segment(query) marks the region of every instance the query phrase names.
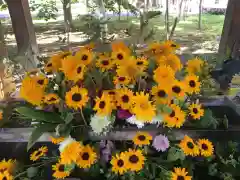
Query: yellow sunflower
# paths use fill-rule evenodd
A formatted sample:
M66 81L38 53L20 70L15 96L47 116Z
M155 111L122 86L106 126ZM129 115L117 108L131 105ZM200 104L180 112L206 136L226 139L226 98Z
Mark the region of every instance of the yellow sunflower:
M112 104L112 109L116 109L117 107L117 92L119 92L115 89L116 90L104 90L103 93L104 94L107 96L109 96L111 100Z
M133 92L127 88L123 88L119 90L116 97L117 102L118 106L119 106L123 109L127 110L131 109L132 105Z
M180 48L180 45L170 40L166 40L168 41L165 41L165 44L172 48L173 52L174 51Z
M16 164L16 160L10 159L6 161L4 158L0 163L0 172L9 171L7 172L12 173L14 169Z
M55 137L51 136L50 139L53 144L58 144L64 141L65 138L63 137Z
M61 163L66 164L76 163L79 156L83 148L83 145L80 143L76 141L74 141L72 142L65 147L61 153L60 152Z
M62 52L58 54L52 56L48 62L45 67L46 72L50 72L54 71L55 72L59 70L62 66L62 60L68 56L71 55L71 52Z
M163 65L170 66L173 70L175 72L181 70L182 66L181 62L178 56L174 54L170 54L165 56L161 56L157 59L157 63L161 66Z
M188 108L190 112L190 114L193 119L200 119L204 114L204 109L203 109L201 104L191 104Z
M122 85L126 85L130 84L131 80L131 78L130 77L116 76L118 77L114 77L114 84L117 85L117 84Z
M102 72L103 70L103 72L106 71L107 71L113 68L113 64L114 65L111 58L109 57L100 57L96 62L96 66L100 68Z
M199 81L199 77L195 75L189 75L185 77L184 82L185 87L185 91L190 94L196 93L196 94L200 92L200 88L201 84Z
M65 169L65 165L60 162L56 163L58 164L52 165L52 170L54 171L52 176L55 178L59 179L63 179L69 176L71 172L66 170Z
M116 41L116 42L111 43L111 47L113 52L115 51L122 50L127 54L130 55L131 51L128 47L128 46L125 45L124 42L120 41Z
M194 156L200 155L199 154L200 152L198 146L194 143L193 139L186 135L185 135L183 139L181 141L179 145L179 146L183 151L185 155Z
M77 110L77 109L81 109L85 106L89 99L88 94L88 93L87 89L83 88L79 88L78 86L75 86L71 88L71 90L66 93L66 102L67 106L68 106Z
M0 121L3 120L3 113L4 112L0 111Z
M122 49L118 49L120 50L113 51L111 57L114 61L115 64L119 65L128 61L130 56L130 54L129 54L123 50Z
M86 49L83 49L77 52L76 53L75 55L81 63L87 66L88 65L92 62L94 54L93 56L93 52Z
M188 60L186 64L186 69L189 74L195 74L200 72L203 65L204 65L204 61L198 58L193 58L195 59Z
M171 67L163 65L164 66L159 66L154 72L154 73L153 77L155 81L159 84L164 86L167 82L168 84L172 82L173 82L173 81L175 78L175 74Z
M148 55L150 52L150 54L156 56L154 57L165 56L171 53L172 52L172 48L167 44L165 43L161 43L155 42L151 44L150 44L147 51Z
M96 162L97 156L93 148L88 145L87 145L85 146L84 146L81 152L78 157L76 164L81 168L90 168L92 164L93 165Z
M174 168L174 172L172 172L171 179L172 180L191 180L192 178L192 176L187 176L188 173L185 168Z
M180 81L176 80L171 84L171 93L170 93L172 96L177 98L178 99L184 99L185 96L184 83Z
M133 114L135 114L137 119L146 122L151 122L152 120L156 115L156 109L154 105L153 105L151 101L149 101L149 94L144 94L144 92L139 92L141 93L137 93L136 96L133 97L133 106L132 110Z
M53 66L51 61L48 61L44 67L44 72L48 73L52 73L54 70Z
M0 180L12 180L15 178L7 171L3 171L5 172L0 172Z
M118 76L124 77L128 77L132 79L137 79L140 75L144 74L143 73L140 68L137 67L139 66L137 66L135 57L130 57L129 60L123 63L118 66L116 71Z
M117 154L114 156L112 158L110 162L112 166L112 172L114 172L114 173L122 175L123 174L127 171L126 164L126 160L125 153L122 152L119 156L119 154Z
M204 139L200 139L197 141L198 147L200 150L200 154L205 157L207 157L212 156L214 152L214 148L212 142L208 141L210 140Z
M36 86L40 86L41 88L45 88L48 84L48 80L45 76L41 74L41 75L32 76L30 77L35 84Z
M44 102L47 104L57 104L61 101L60 100L59 96L53 93L51 93L44 96Z
M170 91L170 87L167 85L159 85L157 86L153 86L151 91L152 93L153 96L154 94L154 101L158 104L168 104L171 100Z
M96 103L93 109L98 112L97 113L97 114L103 116L107 116L111 114L113 107L112 101L110 96L105 94L102 94L101 98L97 97L96 97L95 101Z
M80 47L81 51L83 49L89 50L90 51L94 49L95 45L92 41L91 43L87 44L82 47Z
M136 60L136 64L138 68L142 71L145 71L147 68L149 63L146 57L142 56L143 57L138 57Z
M45 156L48 151L48 148L46 146L42 146L42 147L35 151L30 155L30 160L35 161L39 160L42 156Z
M143 155L141 150L137 149L138 150L129 149L126 153L125 151L126 158L125 156L126 160L126 168L127 168L131 171L141 171L139 170L143 169L145 159L144 155Z
M174 104L172 104L170 105L171 111L172 112L168 114L164 114L164 124L168 127L172 128L174 127L179 128L184 124L185 120L185 112L181 110L182 109L178 106Z
M134 135L133 140L134 144L140 146L140 147L144 145L149 145L150 143L151 140L152 142L152 137L149 133L145 132L137 132L135 136Z

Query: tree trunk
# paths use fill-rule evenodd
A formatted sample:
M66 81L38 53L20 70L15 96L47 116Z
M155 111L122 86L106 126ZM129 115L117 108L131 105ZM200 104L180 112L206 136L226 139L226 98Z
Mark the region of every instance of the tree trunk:
M118 4L118 19L120 22L121 18L121 7L122 1L120 0Z
M63 5L64 21L66 31L69 27L72 28L73 28L72 16L71 9L71 0L64 0L62 1Z
M199 11L198 24L198 29L201 30L202 26L202 4L203 0L200 0L199 5Z
M169 37L170 28L169 25L169 0L166 0L166 7L165 18L165 22L166 34L166 38L168 41Z

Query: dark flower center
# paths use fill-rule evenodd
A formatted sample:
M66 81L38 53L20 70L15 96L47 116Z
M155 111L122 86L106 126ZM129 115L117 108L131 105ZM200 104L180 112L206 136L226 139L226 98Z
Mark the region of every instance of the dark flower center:
M156 49L152 49L152 52L155 53L156 53Z
M158 92L158 96L161 97L165 97L166 96L166 92L163 90L159 90Z
M115 95L115 92L113 91L109 91L108 94L111 95Z
M204 150L208 150L208 146L206 144L202 144L202 149Z
M119 79L118 77L119 81L124 81L125 79L125 77L119 77Z
M129 159L130 162L132 163L136 163L140 160L139 159L136 155L131 155Z
M35 156L39 156L42 152L41 151L37 151L37 154L36 152Z
M44 80L40 79L42 80L38 80L37 83L41 85L45 84L44 83Z
M70 55L72 53L68 52L64 54L63 54L61 58L64 58Z
M173 92L178 94L179 93L181 92L181 88L178 86L173 86L172 89Z
M138 139L141 141L143 141L147 138L143 135L139 135L141 136L138 136Z
M177 180L185 180L184 176L179 176L178 175Z
M120 61L121 60L123 59L123 55L122 54L118 54L117 57Z
M4 176L2 180L7 180L6 176Z
M77 69L77 72L78 74L82 72L82 67L80 65Z
M190 87L194 88L196 85L195 81L194 80L190 80L189 83Z
M191 142L187 142L187 146L189 149L193 149L194 147L193 143Z
M122 96L122 101L125 103L129 102L129 97L127 95L123 95L125 96Z
M88 56L87 55L83 55L82 58L83 62L84 61L88 59Z
M198 109L197 108L193 108L193 111L196 115L198 113Z
M52 98L48 100L51 101L55 101L57 99L53 97L50 97Z
M171 44L171 47L178 47L174 44Z
M60 172L64 172L65 168L66 167L62 164L61 164L58 169Z
M77 93L76 93L72 95L72 100L78 102L79 100L80 102L82 98L81 94Z
M169 116L171 117L175 117L175 111L173 109L171 113Z
M123 167L124 163L124 161L120 159L121 160L118 160L117 164L119 167Z
M46 65L48 66L46 67L52 67L52 63L50 63Z
M108 60L104 60L103 59L102 64L106 66L109 65L109 61Z
M105 101L100 101L99 106L100 109L104 109L105 105L106 105Z
M139 61L138 60L137 65L143 65L143 61Z
M8 169L6 168L4 168L0 170L1 174L2 173Z
M88 160L89 158L89 153L85 152L82 154L82 159L84 160Z

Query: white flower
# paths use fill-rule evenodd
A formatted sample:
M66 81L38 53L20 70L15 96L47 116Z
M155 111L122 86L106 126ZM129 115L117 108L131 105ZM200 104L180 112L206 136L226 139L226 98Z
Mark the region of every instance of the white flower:
M66 147L68 145L72 143L73 142L75 142L75 138L74 140L70 135L69 137L64 139L65 140L61 142L59 146L59 151L62 152L63 152L63 151Z
M139 120L137 119L135 115L130 116L132 117L126 119L126 120L128 123L137 125L138 128L140 128L144 127L144 123L143 122L145 121Z
M113 119L112 120L111 116L100 116L96 114L95 115L91 117L91 120L90 125L92 129L95 132L93 133L99 134L103 132L104 132L104 129L105 131L110 124L111 124Z
M162 123L163 121L163 117L160 115L158 115L153 118L151 123L154 124L158 124L158 125Z

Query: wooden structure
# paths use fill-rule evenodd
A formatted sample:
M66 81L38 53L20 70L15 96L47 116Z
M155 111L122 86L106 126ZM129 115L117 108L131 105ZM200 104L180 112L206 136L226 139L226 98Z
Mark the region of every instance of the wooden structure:
M11 18L13 30L16 38L18 50L18 56L26 56L26 58L22 58L22 59L20 63L27 69L35 68L37 63L38 48L35 34L34 27L30 11L28 0L6 0Z
M239 57L240 53L240 17L240 1L238 0L229 0L228 5L226 12L223 30L219 47L219 54L222 55L226 55L227 49L230 49L233 57Z

